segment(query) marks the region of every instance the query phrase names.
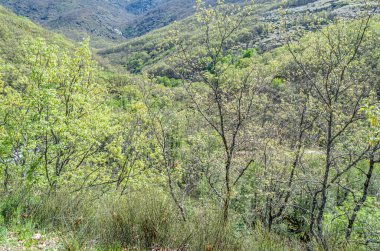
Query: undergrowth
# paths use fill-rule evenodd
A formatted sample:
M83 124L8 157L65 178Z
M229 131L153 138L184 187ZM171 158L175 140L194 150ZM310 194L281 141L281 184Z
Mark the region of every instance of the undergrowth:
M13 246L7 240L9 233L16 236L18 240L23 240L23 246L30 247L37 242L32 237L37 233L59 237L56 246L56 250L155 250L165 249L170 250L224 250L228 251L239 250L305 250L306 248L301 242L266 231L262 225L256 224L256 229L246 230L241 230L232 222L236 222L233 218L239 216L233 215L228 226L223 226L220 219L221 213L215 205L209 204L188 206L186 222L182 220L170 197L164 192L158 189L147 189L122 196L110 195L96 196L90 193L70 194L64 191L58 191L47 196L38 197L30 195L26 196L14 195L3 196L0 206L1 212L0 247L5 244Z

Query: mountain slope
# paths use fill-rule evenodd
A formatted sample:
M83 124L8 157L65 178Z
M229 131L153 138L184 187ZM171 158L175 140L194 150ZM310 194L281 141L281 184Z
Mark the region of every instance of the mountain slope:
M0 0L0 4L6 6L16 13L29 18L33 21L53 30L58 31L77 41L89 35L95 40L95 45L99 47L106 45L110 41L117 42L124 39L141 35L157 28L162 27L174 21L187 17L193 13L195 1L183 0L79 0L75 1L67 0L60 1L50 0ZM216 0L209 0L210 4Z
M119 30L123 25L124 20L131 20L134 15L129 15L120 9L120 5L115 3L120 2L118 1L87 0L71 1L37 0L39 1L29 0L0 0L0 4L9 8L18 15L22 15L43 26L50 29L64 34L70 38L79 41L90 34L94 38L95 45L103 45L105 41L121 39L122 37Z
M23 57L22 52L24 48L28 46L31 41L34 41L38 38L44 38L48 43L57 45L61 48L67 48L69 49L74 47L74 45L62 36L46 30L27 19L23 17L18 16L11 12L0 6L0 59L5 60L7 64L10 62L17 63L18 61L22 61Z
M173 27L169 26L161 29L158 29L143 36L132 39L124 43L111 48L99 51L99 54L110 61L113 65L121 65L126 69L132 72L137 73L144 70L150 71L156 75L172 75L164 59L171 53L174 46L170 32ZM267 51L282 44L279 41L279 27L281 20L278 7L282 6L281 1L255 1L255 5L253 13L248 19L243 29L238 32L237 36L234 40L232 46L236 46L242 49L254 48L259 51ZM283 18L289 19L289 22L296 22L305 29L309 29L309 25L313 23L317 17L327 23L337 16L348 18L354 18L356 5L344 0L335 1L327 0L294 0L287 3L284 7L287 14ZM179 23L179 31L194 40L199 39L199 30L194 16L190 16Z

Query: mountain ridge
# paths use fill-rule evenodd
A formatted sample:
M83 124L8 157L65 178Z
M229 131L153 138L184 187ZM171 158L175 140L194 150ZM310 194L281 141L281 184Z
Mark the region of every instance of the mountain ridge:
M91 36L95 42L95 47L102 47L106 46L111 42L119 42L129 38L142 35L150 31L164 26L176 20L179 20L190 15L194 12L194 7L195 2L184 0L110 0L106 1L98 0L59 1L49 0L0 0L0 4L8 8L15 13L28 18L44 27L61 33L74 40L79 41L87 36Z

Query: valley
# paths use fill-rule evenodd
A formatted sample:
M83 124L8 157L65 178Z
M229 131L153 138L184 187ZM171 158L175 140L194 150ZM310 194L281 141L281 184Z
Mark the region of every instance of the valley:
M380 2L355 0L222 1L148 0L0 0L0 250L98 250L207 251L380 250L380 241Z

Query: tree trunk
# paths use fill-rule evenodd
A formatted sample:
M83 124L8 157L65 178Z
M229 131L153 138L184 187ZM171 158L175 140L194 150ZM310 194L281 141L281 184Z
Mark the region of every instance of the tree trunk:
M371 154L369 162L369 168L363 188L363 193L361 197L354 207L353 212L348 222L347 228L346 231L346 235L345 237L347 242L349 241L352 233L353 227L354 224L358 213L365 202L367 198L370 182L373 174L375 163L373 154Z
M327 201L327 189L329 180L329 176L331 167L331 156L333 145L332 138L333 138L332 134L333 120L333 113L331 110L329 114L327 133L326 159L325 162L325 169L322 186L321 191L321 204L318 211L317 219L317 231L319 240L325 250L328 250L328 246L324 237L323 230L323 221L324 213Z

